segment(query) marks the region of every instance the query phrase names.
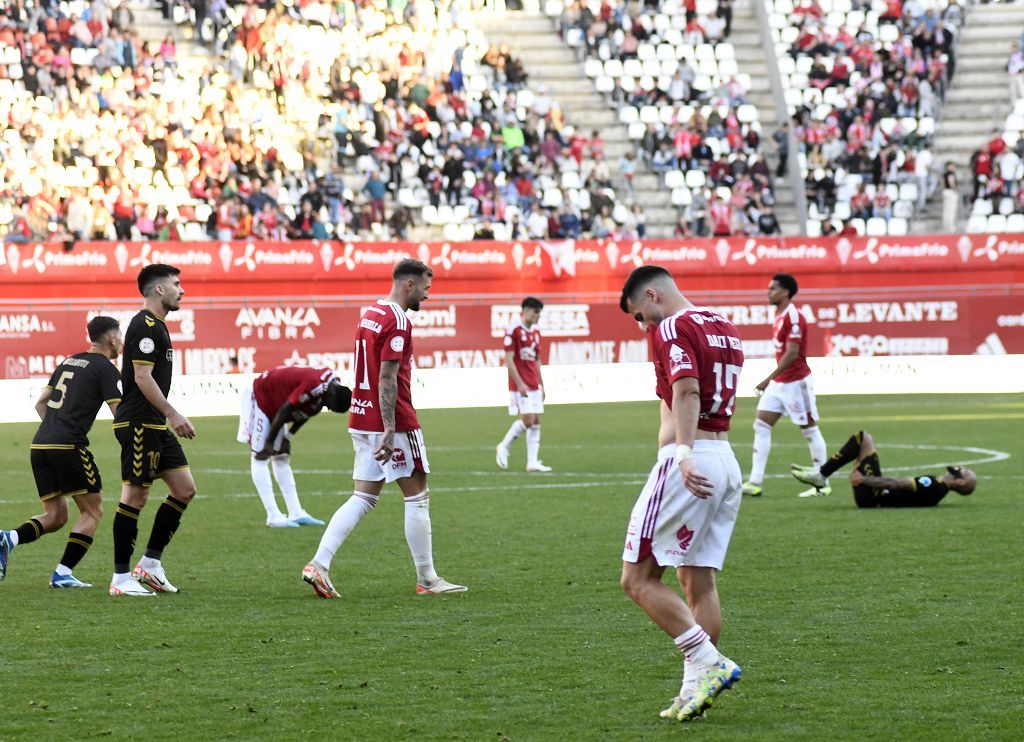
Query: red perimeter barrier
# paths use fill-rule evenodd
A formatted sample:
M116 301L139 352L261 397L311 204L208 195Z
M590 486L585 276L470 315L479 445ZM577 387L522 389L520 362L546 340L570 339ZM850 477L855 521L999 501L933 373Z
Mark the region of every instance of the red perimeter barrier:
M231 371L233 356L243 372L299 361L347 369L352 363L351 337L361 306L387 290L393 263L407 256L424 260L436 271L430 299L413 319L417 361L422 368L499 365L503 356L501 336L518 311L518 300L530 293L549 301L542 320L546 363L615 362L646 359L646 346L634 323L617 309L618 294L625 276L636 266L654 262L671 269L691 300L722 309L737 324L750 357L771 355L772 309L764 304L764 290L773 272L793 272L802 286L797 302L811 324L810 351L813 355L1024 353L1024 235L957 235L896 238L743 238L640 242L398 243L78 243L70 252L57 243L0 246L0 379L47 375L61 356L83 347L85 321L97 312L119 315L124 326L139 305L134 276L148 262L168 262L180 267L187 294L182 310L168 317L180 372L213 373Z

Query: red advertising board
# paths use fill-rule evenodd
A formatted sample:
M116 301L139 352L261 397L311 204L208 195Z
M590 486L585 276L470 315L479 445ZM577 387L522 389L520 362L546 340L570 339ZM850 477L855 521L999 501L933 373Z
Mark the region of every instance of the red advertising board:
M885 295L800 293L797 304L810 323L809 352L813 355L896 355L1002 353L1024 353L1024 291L956 292L934 296L911 290L889 290ZM229 302L187 299L181 310L167 316L179 373L221 373L233 370L235 357L239 371L255 371L282 364L305 363L350 370L353 359L352 340L362 303L317 300ZM497 366L503 362L502 336L519 311L515 302L470 298L427 301L420 312L411 314L417 364L422 368ZM84 301L53 307L0 308L0 379L47 376L63 356L86 348L85 323L96 313L113 314L126 326L138 305L120 302L98 306ZM647 345L635 322L621 312L614 297L598 301L549 302L542 315L543 361L548 364L638 361L647 359ZM773 311L758 294L746 292L732 295L690 294L693 301L717 308L736 323L749 357L770 356Z
M591 295L616 293L628 271L643 264L659 263L678 275L686 287L709 290L761 287L774 271L815 277L818 288L891 285L951 285L966 271L974 284L1024 283L1024 235L960 235L838 238L747 238L634 241L414 243L300 242L78 243L69 251L61 244L4 244L0 250L0 287L5 298L132 297L137 270L150 262L168 262L183 269L183 284L196 296L253 296L374 295L398 259L411 256L427 262L435 272L436 291L445 295L489 293L511 295L542 290Z

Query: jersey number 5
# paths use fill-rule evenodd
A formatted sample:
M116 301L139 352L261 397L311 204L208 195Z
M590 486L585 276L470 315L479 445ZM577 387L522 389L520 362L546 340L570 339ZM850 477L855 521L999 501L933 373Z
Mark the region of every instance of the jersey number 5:
M710 414L718 414L725 402L724 415L731 415L735 405L735 394L736 384L742 366L731 364L723 364L717 361L713 366L715 378L715 391L713 399L713 404L710 410Z
M66 399L67 391L66 382L73 378L74 372L64 371L61 374L53 390L61 392L60 399L56 401L51 397L47 402L47 406L53 409L60 409L63 405Z

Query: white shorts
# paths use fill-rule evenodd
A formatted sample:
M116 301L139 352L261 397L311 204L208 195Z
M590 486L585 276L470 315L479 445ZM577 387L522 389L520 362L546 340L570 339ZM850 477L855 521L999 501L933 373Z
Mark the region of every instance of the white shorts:
M796 425L805 426L811 419L819 421L812 375L802 379L790 382L783 382L771 381L758 401L757 410L787 415Z
M242 391L241 396L241 405L238 432L236 438L239 442L249 444L252 451L257 452L263 449L272 422L256 403L253 391L251 387ZM285 424L279 432L273 446L273 451L279 451L288 433L289 426Z
M544 410L544 395L542 390L538 389L529 391L525 397L517 391L510 391L509 414L515 416L530 414L543 414Z
M402 478L410 477L417 469L429 474L430 470L421 428L412 431L394 433L394 453L388 462L378 462L372 454L379 446L383 433L350 430L355 453L352 479L364 481L385 481L390 483Z
M662 567L697 566L721 569L737 517L741 499L742 476L739 465L728 441L696 440L693 446L693 454L699 471L712 482L714 495L706 499L695 497L684 486L679 468L675 461L675 443L659 449L658 459L631 514L622 559L627 562L637 563L649 557Z

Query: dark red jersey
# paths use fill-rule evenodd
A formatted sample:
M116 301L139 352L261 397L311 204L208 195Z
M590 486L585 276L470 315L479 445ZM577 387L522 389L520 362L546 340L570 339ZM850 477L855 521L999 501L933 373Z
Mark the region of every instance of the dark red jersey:
M736 329L730 321L708 309L695 308L682 311L660 323L653 336L653 346L656 359L655 367L659 376L658 387L670 409L672 405L671 388L674 382L685 377L694 377L698 379L700 396L700 416L697 429L714 432L727 431L735 405L736 388L744 358L741 341Z
M381 364L386 361L399 361L395 415L396 432L406 432L420 428L411 397L412 342L410 321L404 310L396 304L385 300L381 300L366 309L357 327L355 346L355 385L353 389L349 425L352 430L367 432L383 432L379 395L379 381Z
M774 322L774 330L773 341L777 364L784 353L788 342L799 343L799 354L797 358L792 364L776 377L777 382L790 382L802 379L810 375L811 371L806 361L807 329L806 321L794 304L790 304L785 310L777 315Z

